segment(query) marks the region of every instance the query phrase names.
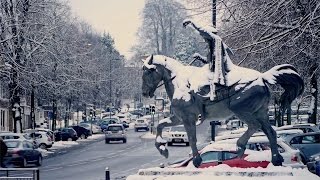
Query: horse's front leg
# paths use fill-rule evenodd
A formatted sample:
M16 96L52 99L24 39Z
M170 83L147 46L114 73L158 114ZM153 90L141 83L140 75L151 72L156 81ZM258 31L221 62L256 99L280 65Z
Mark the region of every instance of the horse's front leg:
M166 158L168 158L169 154L168 150L165 146L165 145L167 142L166 140L162 138L162 131L164 127L173 126L182 124L182 122L174 115L173 115L168 118L166 118L160 121L157 127L156 138L155 143L155 147L157 148L161 155L162 155Z
M258 128L252 125L248 124L248 129L237 141L237 153L238 157L242 157L246 149L246 145L251 136L255 133Z
M201 158L196 145L197 141L196 133L196 129L195 116L190 115L189 117L183 118L184 126L187 133L190 145L192 150L193 157L193 163L195 167L199 167L200 166L202 162L202 158Z

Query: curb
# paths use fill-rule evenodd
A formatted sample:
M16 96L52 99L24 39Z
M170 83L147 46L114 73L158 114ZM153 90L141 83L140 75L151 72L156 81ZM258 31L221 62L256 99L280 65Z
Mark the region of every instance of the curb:
M53 153L48 153L47 156L44 156L43 159L47 159L60 155L65 154L73 150L85 147L85 145L89 145L94 143L97 142L98 142L104 139L104 137L100 137L102 138L95 139L91 141L87 141L79 142L79 144L68 147L62 148L57 150ZM49 149L50 151L50 148Z

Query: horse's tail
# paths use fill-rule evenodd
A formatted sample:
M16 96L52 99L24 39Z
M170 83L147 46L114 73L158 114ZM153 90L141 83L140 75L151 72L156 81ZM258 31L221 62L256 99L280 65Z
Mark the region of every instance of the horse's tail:
M268 71L262 74L262 79L263 77L264 81L270 84L279 84L284 88L284 92L282 94L280 98L280 110L282 114L284 113L286 109L292 102L295 98L303 93L304 89L304 84L303 80L299 74L298 74L296 69L291 65L287 64L282 64L284 65L279 65L274 67Z

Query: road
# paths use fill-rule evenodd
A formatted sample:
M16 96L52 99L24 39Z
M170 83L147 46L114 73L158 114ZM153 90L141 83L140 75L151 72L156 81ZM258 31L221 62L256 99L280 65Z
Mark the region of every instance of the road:
M40 179L49 180L105 180L105 168L109 166L111 177L111 179L125 179L126 176L137 173L138 169L159 166L160 163L165 163L172 162L187 157L191 147L181 146L182 145L168 147L170 155L169 159L166 159L160 155L154 146L154 140L143 140L139 137L146 132L134 132L132 129L127 132L128 139L126 144L122 144L122 142L109 144L105 144L104 141L95 142L89 146L78 149L43 161L43 165L40 168ZM208 124L203 124L197 128L199 142L204 142L208 134Z

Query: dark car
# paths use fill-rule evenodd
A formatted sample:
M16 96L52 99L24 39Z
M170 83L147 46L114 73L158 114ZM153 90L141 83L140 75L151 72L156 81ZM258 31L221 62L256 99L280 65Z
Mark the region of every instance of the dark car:
M115 118L106 118L102 119L102 120L100 124L100 127L103 133L105 130L106 130L109 124L114 124L118 123L119 120Z
M313 133L308 133L292 135L285 138L286 141L292 146L300 150L303 163L306 164L309 160L311 156L316 154L319 153L320 153L320 132L311 132Z
M307 164L308 170L313 173L319 176L320 176L320 153L318 153L313 155L309 158L309 162Z
M24 140L15 139L11 139L9 140L4 140L5 143L8 148L7 154L4 158L5 162L9 163L7 164L12 164L22 166L20 167L25 167L29 164L36 164L37 166L41 166L42 164L42 156L41 154L36 148L33 144L28 141Z
M85 128L81 126L70 126L70 128L72 128L77 132L77 136L81 138L82 139L87 139L88 136L91 136L91 134L90 130Z
M59 140L66 141L76 141L78 139L77 132L72 128L64 128L60 129L59 128L56 132L55 130L55 141L61 141Z

